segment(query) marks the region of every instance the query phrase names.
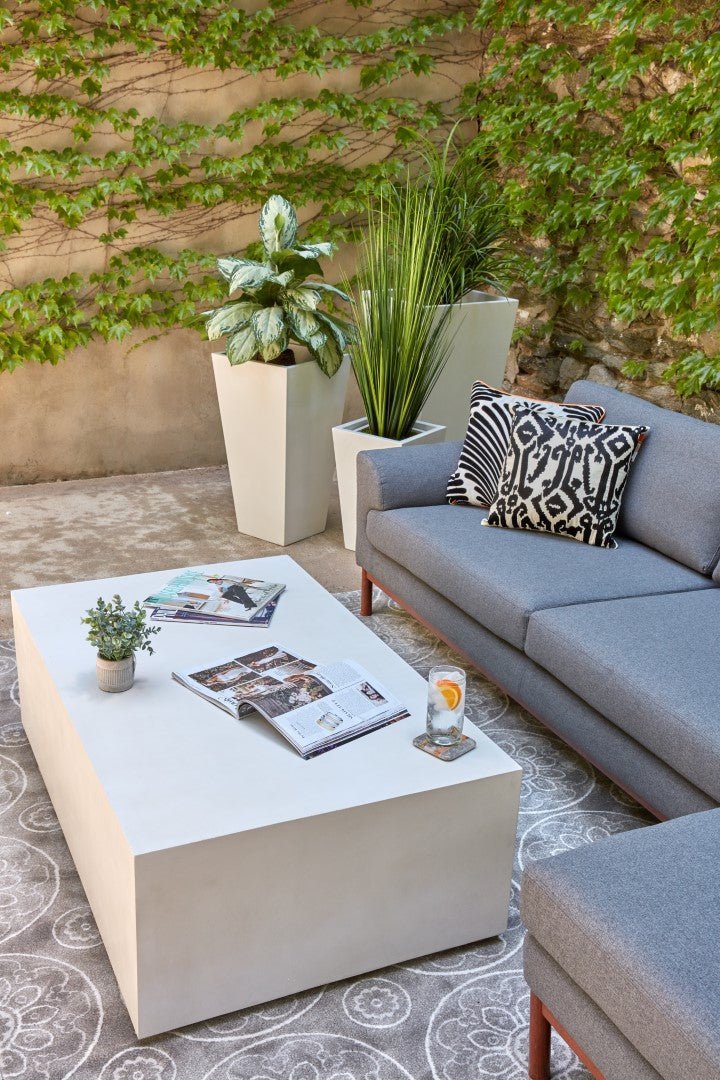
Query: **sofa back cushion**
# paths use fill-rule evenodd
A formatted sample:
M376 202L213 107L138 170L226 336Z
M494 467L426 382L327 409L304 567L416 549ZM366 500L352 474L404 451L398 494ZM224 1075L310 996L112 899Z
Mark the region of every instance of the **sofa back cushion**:
M661 408L641 398L584 380L572 384L567 395L569 401L601 404L606 410L604 423L648 426L649 432L631 472L624 494L619 525L620 532L704 574L711 575L720 558L720 426L712 424Z

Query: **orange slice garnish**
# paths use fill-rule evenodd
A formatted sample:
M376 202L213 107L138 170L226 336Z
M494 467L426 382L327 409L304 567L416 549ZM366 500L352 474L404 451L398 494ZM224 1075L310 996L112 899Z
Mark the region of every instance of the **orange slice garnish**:
M462 691L459 685L451 679L439 679L436 684L446 703L449 709L454 710L460 703L462 696Z

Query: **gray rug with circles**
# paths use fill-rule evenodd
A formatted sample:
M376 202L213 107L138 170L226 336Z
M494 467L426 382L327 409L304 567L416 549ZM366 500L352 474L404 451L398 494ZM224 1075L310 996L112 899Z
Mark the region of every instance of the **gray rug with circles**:
M529 994L522 973L522 932L517 909L518 880L526 863L650 822L648 815L490 684L474 673L468 676L468 718L524 768L513 900L508 931L500 938L421 959L140 1042L135 1038L80 882L21 725L13 644L0 642L0 1077L4 1080L60 1080L72 1076L102 1080L427 1080L520 1080L525 1077ZM420 674L451 656L448 648L399 610L378 601L370 626ZM588 1080L589 1075L562 1041L553 1038L553 1077L559 1080ZM350 593L339 598L356 613L358 594Z

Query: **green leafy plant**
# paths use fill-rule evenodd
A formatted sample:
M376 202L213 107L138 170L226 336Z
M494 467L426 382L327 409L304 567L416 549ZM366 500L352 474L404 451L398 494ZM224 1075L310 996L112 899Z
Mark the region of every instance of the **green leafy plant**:
M473 143L458 146L456 124L444 144L437 146L426 138L420 140L421 162L418 182L427 186L440 234L441 260L447 268L446 284L441 303L451 304L459 302L468 291L490 286L502 291L517 266L517 260L509 249L507 237L507 217L492 170L492 159L480 154Z
M116 593L109 603L99 598L95 607L88 610L85 617L80 621L90 627L86 639L95 647L100 658L111 661L118 661L128 658L138 651L146 650L150 655L154 651L151 644L151 637L160 632L161 627L147 627L146 622L146 612L137 600L131 608L126 608L120 596Z
M218 260L218 269L227 282L230 294L239 293L234 300L215 311L207 313L207 335L211 340L227 335L227 356L230 364L237 365L252 360L270 362L284 359L290 342L305 346L327 376L332 377L341 365L343 353L352 334L352 325L332 312L320 309L325 296L336 297L346 302L350 299L344 291L316 278L324 273L317 258L332 255L336 248L332 242L302 243L298 240L298 223L295 208L282 196L274 195L263 205L259 218L259 229L264 257L262 261L245 258L222 258Z
M382 193L368 211L367 229L360 248L360 265L357 278L359 292L352 301L357 329L350 345L352 364L365 408L370 434L401 440L411 434L416 421L447 360L451 344L447 324L451 308L436 312L448 287L449 272L444 255L442 224L434 212L433 190L413 180L408 173L404 183L397 183Z

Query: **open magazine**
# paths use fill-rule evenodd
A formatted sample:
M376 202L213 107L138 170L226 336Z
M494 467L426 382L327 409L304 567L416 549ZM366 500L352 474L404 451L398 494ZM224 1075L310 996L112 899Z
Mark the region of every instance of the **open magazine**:
M277 605L277 599L284 589L284 585L208 571L188 570L177 575L160 590L146 599L143 605L151 609L151 619L159 621L180 621L200 623L221 623L227 625L254 625L267 626Z
M319 665L296 655L279 645L272 645L194 672L173 672L174 679L237 718L256 710L276 728L305 759L312 757L409 715L403 705L378 682L353 661L341 660Z

